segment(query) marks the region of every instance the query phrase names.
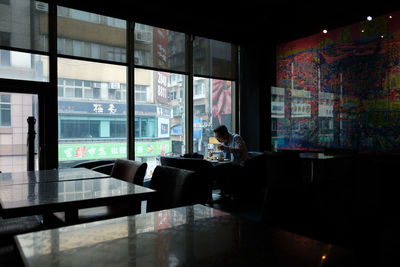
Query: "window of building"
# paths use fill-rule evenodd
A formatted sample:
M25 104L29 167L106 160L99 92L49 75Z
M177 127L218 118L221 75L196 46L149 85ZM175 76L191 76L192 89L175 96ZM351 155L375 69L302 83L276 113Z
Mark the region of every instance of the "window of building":
M110 121L110 137L113 138L126 138L127 136L127 134L126 121Z
M11 100L11 95L9 94L0 94L0 126L11 126Z
M204 97L204 87L205 87L203 82L199 83L198 83L194 85L194 96L197 97Z
M61 120L61 127L60 138L64 139L85 138L99 138L100 136L100 121L98 120Z
M147 138L156 137L157 129L156 118L152 117L135 117L135 138Z
M146 102L147 100L147 94L148 86L142 85L135 85L135 102Z

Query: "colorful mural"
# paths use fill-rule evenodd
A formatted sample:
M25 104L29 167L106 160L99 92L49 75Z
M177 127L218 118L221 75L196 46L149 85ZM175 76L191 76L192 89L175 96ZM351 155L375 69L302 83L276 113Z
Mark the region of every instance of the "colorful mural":
M326 148L337 148L354 149L364 152L393 152L400 151L400 10L386 15L332 30L285 43L277 45L277 86L271 89L272 136L272 144L274 148L315 150ZM285 108L278 114L276 110L281 106Z

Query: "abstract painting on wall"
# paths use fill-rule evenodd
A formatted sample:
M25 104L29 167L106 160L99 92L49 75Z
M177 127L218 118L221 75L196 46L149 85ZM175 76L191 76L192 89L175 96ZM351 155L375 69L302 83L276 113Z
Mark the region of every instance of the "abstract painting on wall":
M363 152L400 152L400 10L390 14L331 30L278 45L276 49L277 55L276 67L277 73L277 85L271 89L272 148L283 149L320 150L327 148L338 148L356 150Z

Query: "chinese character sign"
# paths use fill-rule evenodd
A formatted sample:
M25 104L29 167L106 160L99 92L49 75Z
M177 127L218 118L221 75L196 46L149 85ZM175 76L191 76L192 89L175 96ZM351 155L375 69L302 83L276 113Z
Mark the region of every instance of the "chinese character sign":
M168 74L163 72L156 72L156 87L157 85L156 92L156 98L157 102L165 104L169 103L168 102L168 88L167 86Z

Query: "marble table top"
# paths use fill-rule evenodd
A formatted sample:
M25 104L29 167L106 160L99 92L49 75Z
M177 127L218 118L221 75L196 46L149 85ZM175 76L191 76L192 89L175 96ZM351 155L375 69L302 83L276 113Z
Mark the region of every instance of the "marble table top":
M18 235L15 238L20 253L26 266L161 266L353 266L353 252L330 244L324 243L296 234L248 221L214 209L200 205L196 205L101 221Z
M4 173L0 173L0 186L18 184L36 183L49 182L53 182L75 180L102 178L111 177L108 175L85 168L67 168L65 169L56 169L48 170L32 171L18 172Z
M155 192L154 190L123 181L115 178L100 178L98 179L76 180L56 182L21 184L17 184L0 187L0 200L2 216L9 217L39 214L50 211L63 211L67 208L84 208L110 204L118 198L141 200L147 199L148 195Z

